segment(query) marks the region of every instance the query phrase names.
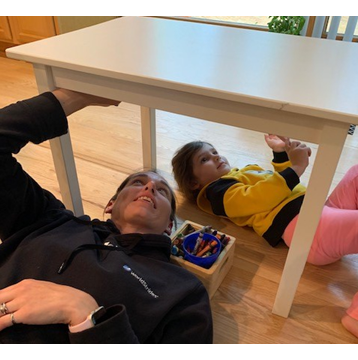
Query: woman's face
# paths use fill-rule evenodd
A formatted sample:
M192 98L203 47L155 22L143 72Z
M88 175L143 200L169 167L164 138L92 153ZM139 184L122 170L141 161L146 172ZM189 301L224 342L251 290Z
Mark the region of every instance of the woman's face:
M111 213L111 218L122 233L143 233L162 234L165 232L170 234L172 225L171 214L171 210L172 193L168 184L161 176L153 172L145 172L137 174L129 180L125 186L119 193L116 200L110 202L106 208L106 213Z
M193 168L193 173L195 180L192 185L193 185L193 190L200 189L206 185L218 179L222 176L227 174L231 169L230 165L228 161L224 156L220 156L214 147L209 144L204 143L203 147L195 153L192 160Z

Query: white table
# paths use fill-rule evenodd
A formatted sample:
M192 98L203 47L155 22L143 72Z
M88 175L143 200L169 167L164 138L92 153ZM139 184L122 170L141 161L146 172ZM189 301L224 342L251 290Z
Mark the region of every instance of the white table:
M172 112L262 132L276 133L305 141L319 144L304 203L284 269L273 308L273 313L287 317L304 267L312 240L346 137L349 124L358 122L358 48L357 44L209 25L153 18L125 17L81 30L13 48L7 50L7 56L33 63L38 86L40 92L60 87L98 95L142 106L142 134L144 167L156 167L155 109ZM65 204L79 215L83 210L69 135L50 141L61 190Z

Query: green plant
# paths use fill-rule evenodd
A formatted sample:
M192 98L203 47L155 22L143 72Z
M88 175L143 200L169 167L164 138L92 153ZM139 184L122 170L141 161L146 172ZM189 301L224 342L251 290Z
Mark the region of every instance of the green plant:
M272 18L268 23L269 32L272 32L288 34L299 35L305 23L305 18L302 16L269 16L269 18Z

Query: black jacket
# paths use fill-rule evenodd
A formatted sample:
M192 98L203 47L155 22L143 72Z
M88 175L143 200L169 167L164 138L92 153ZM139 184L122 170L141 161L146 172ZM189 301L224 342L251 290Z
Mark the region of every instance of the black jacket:
M166 235L140 234L129 234L121 235L112 222L91 221L87 215L77 219L49 192L41 188L22 168L13 155L29 142L38 143L67 133L67 119L60 104L51 92L8 106L0 111L0 238L3 242L0 246L0 289L28 278L45 280L78 288L92 295L98 303L107 309L104 321L92 328L72 335L65 324L37 326L19 324L0 331L0 343L201 343L212 343L212 319L208 295L201 282L189 272L170 263L170 240Z

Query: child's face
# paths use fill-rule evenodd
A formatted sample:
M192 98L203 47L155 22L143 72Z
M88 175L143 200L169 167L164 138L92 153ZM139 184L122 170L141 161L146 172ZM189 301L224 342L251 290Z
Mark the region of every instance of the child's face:
M225 157L219 155L215 148L208 144L204 144L204 145L193 157L193 173L196 179L193 184L193 190L200 189L210 182L214 181L229 172L231 168L229 162Z

